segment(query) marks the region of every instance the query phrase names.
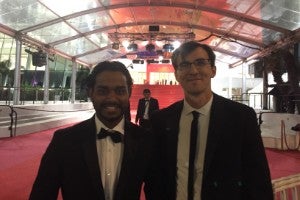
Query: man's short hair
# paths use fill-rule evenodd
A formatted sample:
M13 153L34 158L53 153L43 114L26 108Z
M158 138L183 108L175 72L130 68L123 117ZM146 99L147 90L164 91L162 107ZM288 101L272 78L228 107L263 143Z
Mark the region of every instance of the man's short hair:
M150 93L150 90L149 89L145 89L144 88L143 93Z
M93 68L93 69L87 78L86 82L87 88L88 89L90 89L94 87L96 80L96 76L101 73L107 71L120 72L126 77L126 81L129 93L130 96L132 91L133 80L128 70L124 64L118 61L104 61L99 63Z
M179 64L178 62L178 58L184 59L181 61L184 61L185 57L197 48L202 48L208 55L210 62L211 66L215 66L215 62L216 56L211 47L208 45L196 42L197 41L189 41L185 43L184 43L178 48L174 51L171 58L174 69L177 70Z

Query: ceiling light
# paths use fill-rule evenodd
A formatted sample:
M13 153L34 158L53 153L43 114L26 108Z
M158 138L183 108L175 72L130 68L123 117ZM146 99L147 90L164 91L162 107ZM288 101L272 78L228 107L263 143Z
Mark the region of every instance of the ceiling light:
M130 43L128 40L124 40L121 42L123 47L124 47L126 50L129 45Z
M174 48L175 49L176 49L181 45L181 41L180 43L177 39L176 41L172 42L172 44Z

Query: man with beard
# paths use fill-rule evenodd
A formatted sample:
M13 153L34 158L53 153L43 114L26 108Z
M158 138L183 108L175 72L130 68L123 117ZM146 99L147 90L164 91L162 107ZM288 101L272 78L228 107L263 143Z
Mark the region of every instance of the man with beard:
M155 169L156 160L155 159L155 134L150 133L125 119L124 115L128 108L129 100L131 93L133 81L127 69L122 63L115 61L110 62L106 61L96 65L87 80L87 89L88 95L92 102L96 113L93 117L74 126L56 131L42 159L37 177L33 186L30 196L30 200L52 200L57 199L59 189L61 189L63 199L70 200L139 200L142 186L144 183L144 191L147 200L157 200L161 199L159 183L155 180L158 173Z

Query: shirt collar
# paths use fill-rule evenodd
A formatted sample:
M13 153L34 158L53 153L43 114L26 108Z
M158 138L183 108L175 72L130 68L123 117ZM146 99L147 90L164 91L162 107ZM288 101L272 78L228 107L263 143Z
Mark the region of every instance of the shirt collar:
M198 112L202 114L200 115L208 115L211 109L212 102L213 98L213 94L212 97L210 99L205 105L198 109L193 108L192 106L188 104L186 100L184 98L184 102L183 111L182 111L184 115L188 115L189 114L193 111L197 111Z
M124 134L124 128L125 124L124 115L122 119L112 130L114 130L120 132L122 134ZM96 114L95 116L96 132L97 134L101 129L102 128L106 129L104 130L110 129L104 125L99 119Z

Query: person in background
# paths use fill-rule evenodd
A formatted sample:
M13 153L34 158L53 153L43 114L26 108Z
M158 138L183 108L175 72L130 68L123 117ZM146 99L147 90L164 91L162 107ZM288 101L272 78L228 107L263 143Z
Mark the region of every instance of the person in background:
M211 88L211 79L216 76L215 55L209 46L192 41L183 44L173 52L172 59L176 79L184 91L184 99L152 114L150 119L152 124L153 132L160 134L160 144L159 149L161 157L160 166L163 174L161 178L168 200L248 200L273 200L273 193L269 169L255 112L251 107L229 100L214 93Z
M139 125L145 128L150 128L150 123L149 118L151 115L155 110L159 110L159 105L158 100L152 97L151 96L151 92L149 89L145 89L144 88L143 93L144 98L139 99L137 110L136 118L135 119L135 123L139 123Z
M124 114L127 111L133 83L132 79L127 69L122 63L115 61L105 61L96 65L87 80L87 87L88 95L92 102L95 110L95 115L89 119L70 127L56 131L45 153L42 158L38 173L30 195L30 200L52 200L57 199L59 189L61 189L63 199L68 200L139 200L142 187L144 184L144 191L147 200L157 200L162 198L159 185L155 178L158 173L155 170L155 134L148 132L135 124L125 120Z

